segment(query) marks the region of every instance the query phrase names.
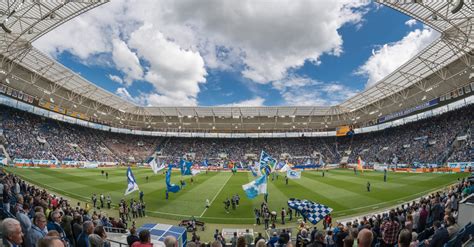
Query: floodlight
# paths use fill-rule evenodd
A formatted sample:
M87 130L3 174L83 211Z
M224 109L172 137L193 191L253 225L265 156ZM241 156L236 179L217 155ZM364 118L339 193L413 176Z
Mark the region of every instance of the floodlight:
M451 9L451 13L454 14L460 11L462 8L464 4L464 1L462 0L455 0L451 3L453 3L453 7Z
M9 34L12 33L11 29L10 29L7 27L6 27L5 23L0 23L0 27L2 28L4 32L9 33Z

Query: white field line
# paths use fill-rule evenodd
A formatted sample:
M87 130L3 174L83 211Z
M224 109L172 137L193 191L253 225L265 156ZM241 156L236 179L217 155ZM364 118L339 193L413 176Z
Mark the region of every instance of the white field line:
M220 189L218 192L219 193L216 193L214 197L211 201L209 207L211 206L214 201L220 193L230 179L233 175L230 175L224 184ZM203 215L204 215L208 208L206 207L203 211L201 215L200 216L201 219Z

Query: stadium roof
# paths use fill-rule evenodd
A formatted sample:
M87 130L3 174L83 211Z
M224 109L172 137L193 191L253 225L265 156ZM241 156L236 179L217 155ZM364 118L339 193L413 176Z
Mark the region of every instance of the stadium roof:
M32 46L32 42L51 30L74 17L107 2L106 0L54 0L48 1L26 0L6 0L0 2L0 45L1 61L0 82L46 101L53 102L63 108L72 109L114 126L127 128L180 129L219 131L259 131L325 129L347 124L367 124L382 116L421 104L469 83L469 75L474 72L474 57L473 4L466 1L460 8L449 1L378 1L382 4L404 13L433 28L441 34L439 38L414 57L373 86L335 106L324 106L240 107L147 107L139 106L99 87L80 76Z

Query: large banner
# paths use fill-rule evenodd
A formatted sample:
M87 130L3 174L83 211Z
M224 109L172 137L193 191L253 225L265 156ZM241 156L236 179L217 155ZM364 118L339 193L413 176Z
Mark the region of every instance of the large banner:
M382 123L393 119L407 115L416 111L422 110L436 105L439 103L439 98L437 98L430 101L424 103L420 105L397 112L389 114L385 116L383 116L378 119L378 123Z
M451 162L453 163L448 163L448 167L454 170L458 170L459 168L459 172L464 172L469 170L470 169L472 170L474 166L474 162Z
M353 134L354 132L351 126L347 125L342 125L344 126L340 126L336 128L336 136L344 136Z

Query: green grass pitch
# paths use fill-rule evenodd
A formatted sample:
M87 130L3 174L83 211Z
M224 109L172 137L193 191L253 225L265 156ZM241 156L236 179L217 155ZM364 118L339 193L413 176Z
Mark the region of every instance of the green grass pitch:
M334 209L333 216L340 217L352 215L384 208L416 198L455 182L459 178L468 174L433 174L389 173L387 182L383 182L383 172L366 172L355 176L351 170L330 170L323 178L321 172L313 171L303 171L301 179L297 180L290 180L288 185L285 184L284 176L280 175L278 180L273 181L269 178L268 188L270 209L279 212L282 207L287 207L286 201L290 198L307 199L327 205ZM154 175L150 169L140 168L132 168L140 189L144 191L147 214L155 217L173 219L180 219L194 216L210 223L224 223L245 224L254 223L253 208L258 207L263 200L263 195L251 201L247 199L241 186L255 178L249 172L240 172L235 175L229 172L210 172L206 174L202 173L194 178L194 183L190 185L190 176L183 177L187 184L184 189L175 194L171 193L169 199L165 201L165 178L164 174ZM126 169L103 169L110 174L108 180L100 174L101 169L52 169L44 168L33 169L12 168L8 169L30 182L41 186L53 192L83 201L90 201L92 193L111 195L114 204L118 203L121 198L138 198L138 191L124 197L124 192L126 188ZM239 194L241 198L240 206L229 213L225 213L223 201L234 194ZM175 171L172 176L172 183L178 184L182 177ZM209 209L205 210L205 202L207 198L212 202ZM366 192L366 184L369 180L371 184L371 192ZM149 181L144 180L149 175Z

